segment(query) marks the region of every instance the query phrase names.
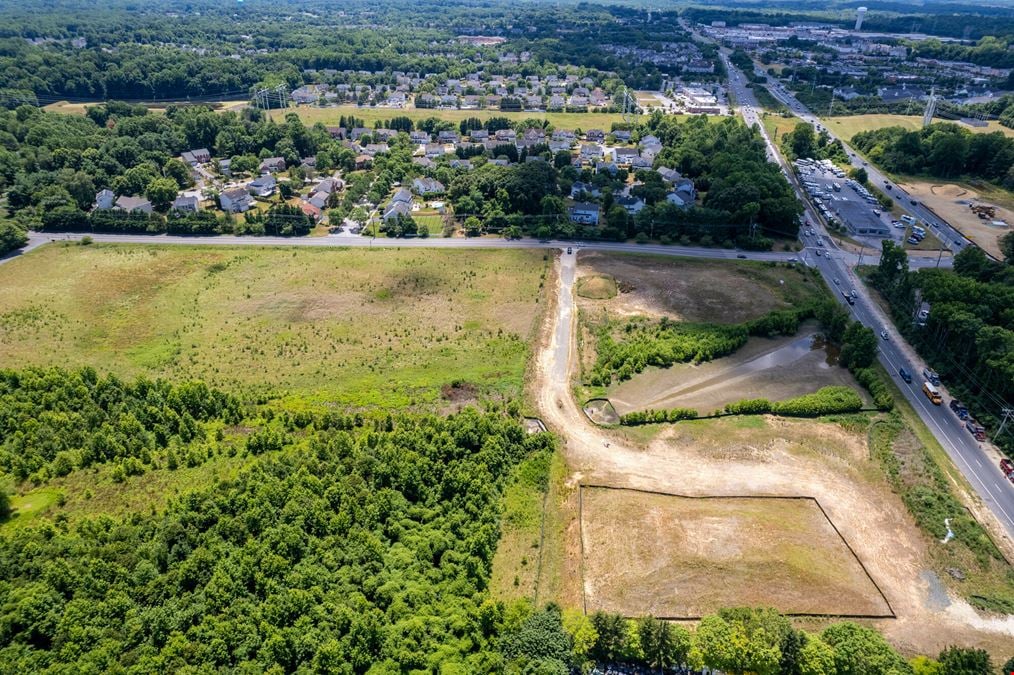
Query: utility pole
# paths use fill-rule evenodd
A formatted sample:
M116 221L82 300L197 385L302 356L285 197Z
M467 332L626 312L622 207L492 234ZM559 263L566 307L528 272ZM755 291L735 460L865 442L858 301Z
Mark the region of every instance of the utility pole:
M1014 414L1014 408L1004 407L1002 410L1004 417L999 428L995 434L994 438L999 437L1005 427L1007 423Z

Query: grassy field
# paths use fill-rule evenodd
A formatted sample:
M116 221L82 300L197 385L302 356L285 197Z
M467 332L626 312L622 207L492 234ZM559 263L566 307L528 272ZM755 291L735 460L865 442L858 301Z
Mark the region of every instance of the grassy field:
M922 117L886 114L869 114L823 118L822 122L834 133L844 139L848 140L861 131L873 130L893 126L900 126L910 130L916 130L922 128ZM984 133L1000 131L1006 135L1014 137L1014 129L1007 128L994 121L989 121L986 127L972 127L967 125L959 124L962 128L977 133ZM942 122L947 121L938 119L934 122Z
M540 557L543 553L541 536L544 500L548 487L553 456L546 454L532 457L518 466L504 496L500 538L492 566L490 588L496 598L504 599L524 597L534 601L537 588Z
M78 102L59 101L43 107L43 110L65 114L84 115L87 107L101 105L101 101L82 103ZM232 101L223 101L208 104L220 111L233 110L246 106L248 102L241 100L236 100ZM164 113L167 106L164 104L152 104L146 106L149 111L153 113Z
M719 261L638 254L611 254L583 251L579 253L578 274L578 289L583 288L583 277L612 277L620 292L610 299L593 300L584 296L578 303L582 309L596 314L666 316L678 320L723 323L737 323L823 295L822 284L804 267L790 268L749 261Z
M582 524L587 611L604 610L631 616L647 613L655 616L693 618L730 606L770 606L786 613L823 614L887 614L890 610L870 579L814 501L808 499L758 498L695 499L625 490L584 488Z
M762 120L765 129L774 142L779 143L782 138L785 134L794 130L796 125L801 121L795 117L785 117L781 115L772 113L764 113Z
M542 252L519 250L485 251L426 251L143 246L49 245L0 267L0 364L89 365L125 376L166 376L174 379L199 378L251 398L280 397L290 406L393 407L451 408L465 401L462 392L478 395L515 394L521 391L530 335L541 308L541 287L548 261ZM470 385L449 393L446 387L456 380Z
M512 120L537 119L545 119L556 128L573 129L601 129L607 131L611 129L613 123L623 122L622 115L617 113L517 112L504 112L493 110L421 109L362 108L350 105L325 108L303 107L271 111L272 117L279 120L283 119L287 113L296 112L306 125L311 125L320 122L326 125L337 125L340 117L353 115L364 122L366 127L372 127L376 121L385 121L395 117L408 117L413 120L420 120L432 117L456 123L468 118L478 118L484 120L494 117L505 117Z

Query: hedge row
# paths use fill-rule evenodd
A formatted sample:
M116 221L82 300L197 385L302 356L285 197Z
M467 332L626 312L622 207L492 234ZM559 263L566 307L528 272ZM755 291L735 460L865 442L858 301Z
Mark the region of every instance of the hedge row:
M862 408L862 400L858 393L850 387L844 386L828 386L820 389L816 392L773 403L771 407L771 414L787 416L814 417L831 414L837 414L859 412Z
M766 414L770 412L773 404L770 400L761 398L755 399L746 399L726 404L724 411L726 414L735 415Z
M696 419L698 416L698 410L687 408L675 408L669 409L637 411L621 416L620 420L620 424L626 426L634 426L647 424L666 423L671 423L685 420Z
M862 410L862 400L856 391L846 386L827 386L816 392L777 402L762 398L741 400L727 404L723 409L726 414L770 414L799 417L813 417L834 414L854 413Z
M799 307L771 311L763 316L743 324L749 335L754 336L770 337L795 335L801 322L816 317L816 303L808 303Z
M875 406L882 411L889 411L893 409L894 405L894 399L887 385L874 368L860 368L853 371L853 374L858 382L862 386L870 393L873 398Z

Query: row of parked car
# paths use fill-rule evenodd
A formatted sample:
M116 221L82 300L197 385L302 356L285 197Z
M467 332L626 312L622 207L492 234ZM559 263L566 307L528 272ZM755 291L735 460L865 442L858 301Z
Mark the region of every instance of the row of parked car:
M974 437L976 441L982 442L986 440L985 428L972 417L966 405L956 399L951 399L947 405L957 417L964 422L965 429ZM932 394L940 384L939 374L927 368L922 373L925 379L924 390L929 389ZM1006 458L1000 461L1000 468L1009 480L1014 484L1014 462ZM913 376L902 366L899 370L900 377L907 383L911 383ZM930 399L938 404L940 400L939 393Z

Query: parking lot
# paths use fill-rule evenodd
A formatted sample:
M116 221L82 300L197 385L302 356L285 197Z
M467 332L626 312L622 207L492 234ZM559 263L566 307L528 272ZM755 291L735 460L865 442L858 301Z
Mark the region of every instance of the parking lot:
M862 185L846 176L844 171L827 160L823 161L800 159L795 162L802 184L816 207L828 222L844 224L852 237L879 249L881 239L890 239L900 243L905 227L893 227L889 214L883 213L877 199Z

